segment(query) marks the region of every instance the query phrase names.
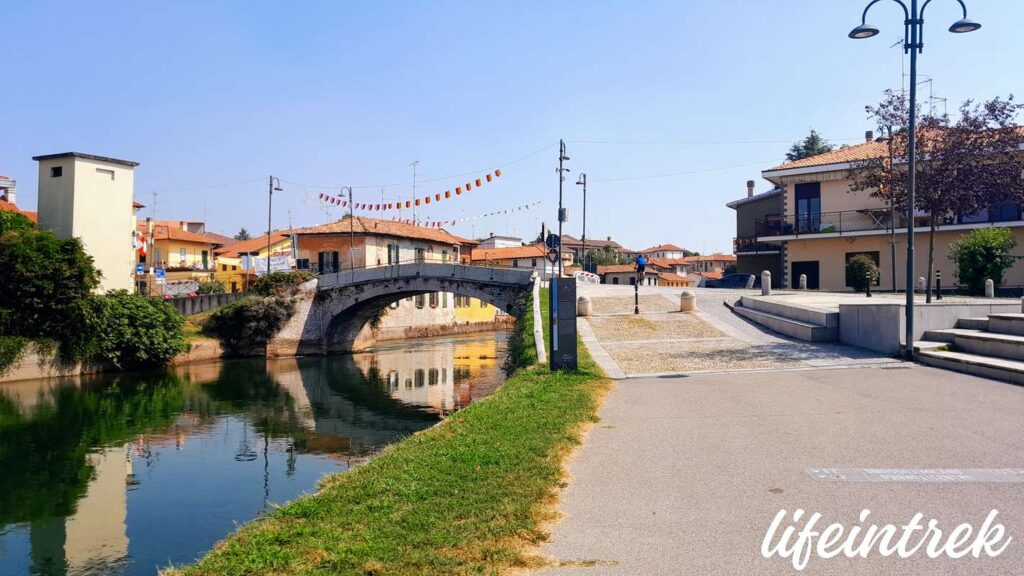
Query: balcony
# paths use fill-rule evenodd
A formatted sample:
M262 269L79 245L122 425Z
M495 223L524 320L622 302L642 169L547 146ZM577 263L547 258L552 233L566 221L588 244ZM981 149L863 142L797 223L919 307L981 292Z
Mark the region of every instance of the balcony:
M760 220L756 224L757 240L764 242L764 238L781 237L794 237L829 234L838 235L853 233L890 232L894 229L905 229L907 224L907 217L903 211L897 211L894 216L888 207L815 214L785 215L770 216ZM1021 221L1021 207L1014 204L1005 204L988 209L976 214L942 219L938 224L939 227L961 225L967 228L986 226L1000 223ZM929 226L929 215L920 213L914 217L914 228Z
M757 237L740 237L733 240L733 253L737 255L774 254L778 254L780 250L780 245L778 244L763 242L758 242Z

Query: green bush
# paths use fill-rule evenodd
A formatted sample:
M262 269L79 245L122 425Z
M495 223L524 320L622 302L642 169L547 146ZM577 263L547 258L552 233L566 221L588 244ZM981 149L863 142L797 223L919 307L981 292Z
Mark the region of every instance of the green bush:
M316 276L313 272L306 270L297 270L290 272L276 272L260 277L251 285L250 290L256 294L264 296L286 296L293 295L299 286L309 280Z
M249 296L219 309L212 313L206 325L206 331L217 336L226 350L236 354L253 353L255 348L265 346L295 312L295 302L290 298L278 296L263 297Z
M225 284L215 278L211 278L206 280L200 280L198 283L197 294L201 295L210 294L221 294L226 292Z
M0 230L4 233L11 231L21 231L34 229L35 225L30 219L23 214L18 212L4 211L0 211Z
M174 308L162 300L117 290L95 298L94 303L95 312L91 318L96 326L96 358L112 362L118 368L124 369L155 366L165 364L186 349L183 327L184 321Z
M849 258L846 263L846 285L853 288L856 291L866 291L869 277L872 285L877 284L879 280L879 269L873 258L865 254L858 254Z
M6 233L0 236L0 333L27 337L31 339L51 339L57 342L62 356L69 359L82 359L91 352L92 331L90 298L92 290L98 286L101 275L78 239L61 239L46 231L26 230L16 233Z
M13 364L20 358L29 342L27 338L16 336L4 336L0 335L0 376Z
M949 258L956 267L956 274L961 288L974 295L984 294L985 281L990 278L997 286L1002 284L1005 271L1012 267L1015 260L1020 257L1011 254L1017 243L1011 230L1006 228L978 228L959 238L950 245Z

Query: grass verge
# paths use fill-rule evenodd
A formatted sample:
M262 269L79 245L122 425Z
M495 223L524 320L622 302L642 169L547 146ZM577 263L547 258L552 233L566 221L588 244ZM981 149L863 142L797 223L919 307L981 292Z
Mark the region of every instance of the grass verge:
M301 498L230 535L197 564L170 573L186 575L276 574L431 575L498 574L512 569L542 566L545 562L530 551L548 537L542 527L555 518L554 505L563 476L562 465L565 457L580 441L585 425L595 421L598 404L609 383L582 346L578 373L552 373L540 365L518 371L491 396L451 416L444 423L390 447L371 462L347 473L326 477L317 493Z

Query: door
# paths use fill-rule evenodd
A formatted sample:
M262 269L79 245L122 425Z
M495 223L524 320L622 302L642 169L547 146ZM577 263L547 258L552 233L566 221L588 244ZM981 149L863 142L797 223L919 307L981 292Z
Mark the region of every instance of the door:
M791 266L791 285L793 289L799 289L799 278L801 274L807 275L807 289L820 289L819 261L805 261L803 262L793 262Z
M201 253L202 264L203 270L209 270L209 255L207 250L203 250Z
M417 263L421 263L425 262L425 248L415 248L415 260Z
M795 190L795 196L797 207L797 233L809 233L818 232L820 228L821 216L820 183L809 183L797 184Z

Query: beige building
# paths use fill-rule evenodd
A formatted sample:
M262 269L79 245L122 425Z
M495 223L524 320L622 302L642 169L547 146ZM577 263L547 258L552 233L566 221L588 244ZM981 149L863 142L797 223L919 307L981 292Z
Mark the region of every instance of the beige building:
M888 154L888 143L868 138L867 142L785 164L763 171L762 176L783 190L783 215L762 219L757 226L757 242L782 243L784 286L797 288L801 274L807 276L808 288L841 291L848 290L845 271L846 261L854 255L866 254L879 264L881 289L892 288L894 263L892 255L895 246L895 278L898 289L905 288L907 216L901 213L893 215L883 200L871 196L869 191L851 192L850 170L857 167L858 162ZM949 244L973 229L994 226L1011 228L1019 244L1024 244L1024 221L1019 204L1011 203L994 206L977 214L956 217L939 223L935 240L934 268L943 273L943 287L955 285L954 267L948 258ZM916 251L914 280L927 275L929 216L923 212L915 215ZM1017 264L1007 274L1003 286L1024 287L1024 266Z
M133 172L136 162L74 152L33 157L39 164L39 182L38 205L39 227L63 238L77 237L81 239L87 252L93 259L96 267L102 272L101 291L118 289L133 290L135 257L133 245L133 236L135 229L135 209L133 205Z
M524 246L496 248L489 249L478 247L472 251L472 261L473 265L530 269L536 271L540 278L544 280L557 276L557 264L550 261L547 256L549 249L541 244L532 244ZM563 251L563 272L573 264L573 253L569 251Z
M641 253L648 258L671 259L680 259L686 256L684 249L673 244L661 244L663 245L654 246L641 251Z

